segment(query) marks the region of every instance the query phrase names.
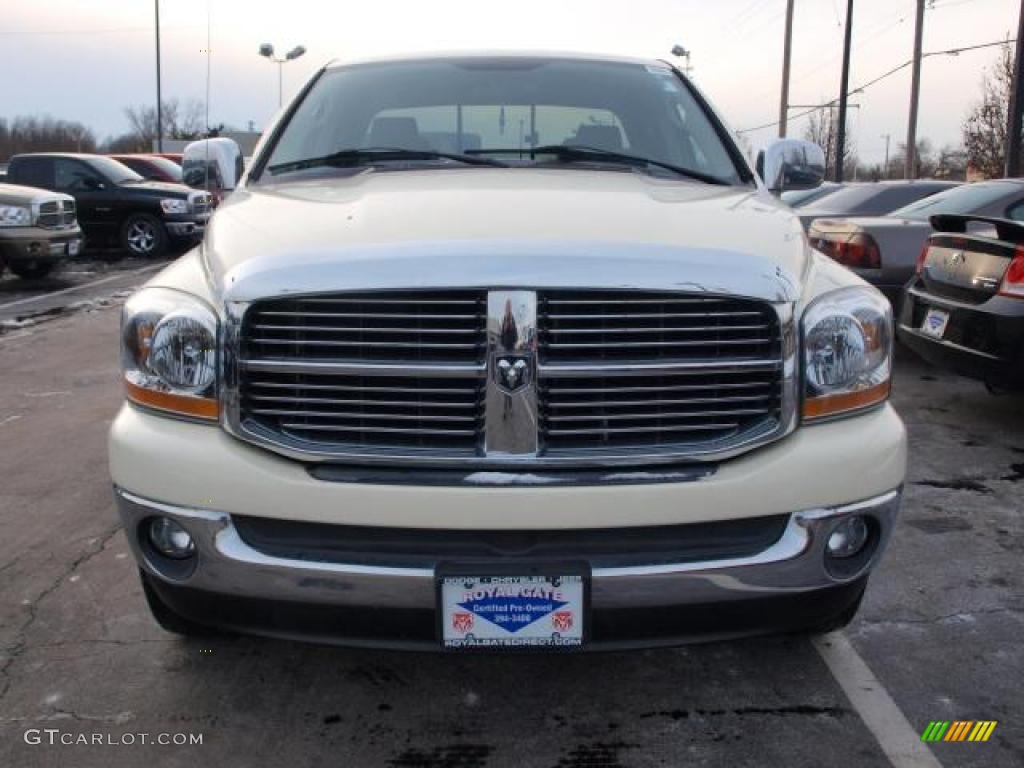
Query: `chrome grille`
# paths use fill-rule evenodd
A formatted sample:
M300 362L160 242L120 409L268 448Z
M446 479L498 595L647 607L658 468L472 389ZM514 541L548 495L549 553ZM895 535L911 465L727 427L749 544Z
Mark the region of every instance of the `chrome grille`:
M775 429L780 422L782 369L781 336L777 314L770 305L749 300L634 291L556 291L540 293L538 304L539 353L541 364L538 402L541 442L549 454L608 448L677 449L681 452L706 451L744 434Z
M631 290L453 290L358 292L261 300L229 312L228 425L235 433L300 459L494 466L636 465L724 458L785 434L795 425L795 350L791 309L755 300ZM499 368L525 364L520 382L500 381Z
M345 453L370 448L432 449L473 456L483 427L483 383L481 361L486 342L484 329L486 296L482 291L403 292L347 294L261 301L248 310L242 332L239 389L241 416L247 428L280 438L304 451Z
M39 204L39 213L37 219L37 225L42 228L51 229L59 229L73 226L76 221L76 209L74 200L65 201L49 201Z

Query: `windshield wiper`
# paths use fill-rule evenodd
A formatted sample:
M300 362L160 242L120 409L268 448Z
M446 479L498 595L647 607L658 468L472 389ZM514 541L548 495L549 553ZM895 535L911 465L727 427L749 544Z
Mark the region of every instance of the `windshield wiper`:
M273 174L319 167L353 167L388 161L448 159L469 165L484 166L507 167L507 164L490 158L478 157L469 154L451 153L428 150L381 147L367 147L341 150L327 155L272 165L267 170Z
M698 171L692 170L662 161L584 145L546 145L538 147L517 149L513 148L501 149L475 149L467 150L467 154L475 155L488 154L512 154L527 155L533 160L537 154L555 155L558 159L571 162L575 160L619 163L636 167L645 167L652 166L668 170L676 174L711 184L730 185L729 181Z

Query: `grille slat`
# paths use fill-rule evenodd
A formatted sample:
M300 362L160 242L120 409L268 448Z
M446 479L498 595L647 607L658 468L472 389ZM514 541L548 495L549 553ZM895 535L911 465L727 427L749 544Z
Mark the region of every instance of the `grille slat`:
M471 350L480 348L479 343L442 343L421 341L417 342L405 342L370 340L349 341L333 340L315 340L306 338L296 339L275 339L264 337L258 337L251 340L253 344L266 345L326 347L363 348L369 347L386 348L419 349Z
M764 324L756 325L722 325L679 327L628 327L568 328L552 328L548 332L552 334L608 334L619 333L624 334L667 333L673 334L680 333L694 333L752 331L766 331L770 327Z
M549 436L584 436L588 435L601 436L611 434L621 435L626 434L666 433L685 432L714 432L722 430L732 430L739 426L738 422L722 422L699 425L679 425L644 427L619 427L597 428L563 429L552 429L547 432Z

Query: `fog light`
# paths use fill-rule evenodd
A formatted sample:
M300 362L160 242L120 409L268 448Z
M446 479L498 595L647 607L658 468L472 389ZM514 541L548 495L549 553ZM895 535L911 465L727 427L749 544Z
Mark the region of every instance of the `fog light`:
M855 556L862 550L869 538L869 528L863 517L855 515L846 518L837 524L827 540L827 552L829 556L837 558L847 558Z
M194 541L189 533L181 526L172 519L165 517L156 517L150 521L148 529L149 540L158 553L173 559L182 560L191 557L195 551Z

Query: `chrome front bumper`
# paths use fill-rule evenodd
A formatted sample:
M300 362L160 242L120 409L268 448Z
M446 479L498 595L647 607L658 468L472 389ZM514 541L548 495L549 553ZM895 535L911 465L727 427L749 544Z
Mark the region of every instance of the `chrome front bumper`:
M124 490L114 488L127 538L142 569L161 583L227 596L325 606L433 610L436 600L435 574L431 568L386 567L309 561L269 556L245 544L227 513L180 507L144 499ZM874 498L838 507L803 510L792 513L780 539L756 555L735 559L609 568L594 567L592 571L591 606L593 612L622 609L660 608L797 595L850 583L863 577L878 561L893 530L902 492L898 489ZM156 514L172 518L192 534L197 548L197 566L184 578L173 578L140 547L140 522ZM838 579L825 568L825 545L830 531L840 519L853 514L867 515L877 523L878 539L872 555L857 571Z

